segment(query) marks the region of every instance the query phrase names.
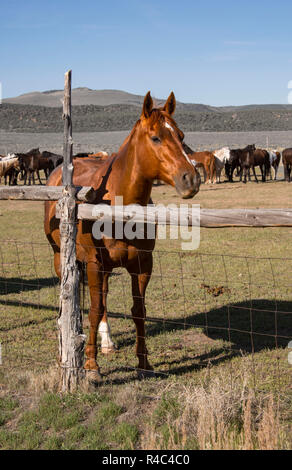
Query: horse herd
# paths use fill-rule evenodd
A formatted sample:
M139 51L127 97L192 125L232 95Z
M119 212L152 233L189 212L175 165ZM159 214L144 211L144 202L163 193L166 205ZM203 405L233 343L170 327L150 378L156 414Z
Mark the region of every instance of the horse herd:
M194 152L189 146L184 143L183 145L185 150L197 168L202 168L205 182L212 183L220 183L221 172L225 168L225 174L229 182L233 182L234 171L245 184L247 180L251 181L251 169L256 182L259 182L254 168L259 167L261 172L262 180L264 183L269 175L271 179L276 180L279 166L282 156L284 171L284 177L286 181L291 181L292 155L292 148L286 149L281 153L275 150L269 151L264 149L256 148L254 144L248 145L244 148L232 149L226 147L210 152Z
M63 162L63 157L64 156L47 151L40 152L39 148L35 148L25 153L13 153L6 156L0 156L0 183L3 176L4 178L4 184L17 185L18 179L22 180L24 185L31 185L31 183L35 184L35 175L36 175L40 185L42 182L40 176L40 171L43 170L47 181L49 176L55 168ZM74 156L75 157L86 157L90 154L86 153L81 153ZM104 152L100 152L94 155L101 158L105 155L108 155Z
M184 142L183 147L195 167L202 170L205 183L219 183L223 168L228 181L232 183L234 174L240 178L238 179L246 184L247 178L251 182L251 170L252 170L255 181L259 182L254 168L259 167L261 172L262 181L265 182L268 178L276 180L280 162L282 157L284 172L284 179L289 182L292 180L292 148L288 148L281 152L256 148L254 144L246 146L245 148L231 149L227 147L212 151L207 151L195 152ZM40 184L42 184L39 171L43 170L47 180L52 171L64 161L62 155L57 154L47 151L40 152L39 148L30 150L26 153L13 153L6 156L0 156L0 183L3 176L4 178L4 184L17 185L18 179L22 180L24 185L35 184L35 174ZM95 157L101 160L109 155L105 152L101 151L97 153L78 153L72 158Z

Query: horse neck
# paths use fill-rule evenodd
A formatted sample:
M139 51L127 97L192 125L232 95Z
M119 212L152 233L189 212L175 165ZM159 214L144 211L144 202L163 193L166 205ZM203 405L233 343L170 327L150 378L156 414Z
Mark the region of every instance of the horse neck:
M115 195L122 196L125 205L130 204L134 204L147 205L149 202L154 178L149 175L149 165L151 168L151 165L147 158L145 148L138 140L136 125L129 136L122 145L115 159L113 166L113 177L116 183L114 190ZM145 167L145 162L148 162L147 167Z

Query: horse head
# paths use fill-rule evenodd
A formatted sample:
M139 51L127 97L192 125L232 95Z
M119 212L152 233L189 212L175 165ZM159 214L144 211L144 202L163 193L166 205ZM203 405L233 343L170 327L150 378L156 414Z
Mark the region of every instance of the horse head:
M175 187L177 191L182 198L191 198L199 191L200 183L200 177L198 172L192 164L190 159L184 149L182 143L184 138L184 134L178 127L173 118L176 105L176 101L173 92L169 96L164 106L160 108L155 108L149 91L145 97L141 116L136 125L136 138L143 148L143 154L144 162L143 169L145 176L149 179L159 179L170 185Z
M250 152L248 153L253 154L255 152L256 148L255 144L249 144L251 145L247 145L243 150L246 152Z
M26 155L31 156L41 157L41 153L39 149L40 148L36 148L29 150L26 154Z

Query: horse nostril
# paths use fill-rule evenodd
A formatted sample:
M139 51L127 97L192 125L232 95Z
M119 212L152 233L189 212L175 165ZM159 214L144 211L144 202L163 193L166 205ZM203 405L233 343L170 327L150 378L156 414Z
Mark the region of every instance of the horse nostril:
M191 188L195 186L197 186L197 180L196 176L195 176L190 173L184 173L182 176L182 182L183 186L187 188Z
M193 174L192 172L183 172L175 178L176 187L178 191L179 194L185 199L191 198L192 197L199 191L200 181L197 174Z
M189 173L185 173L182 175L182 179L185 184L189 184L191 182L191 178Z

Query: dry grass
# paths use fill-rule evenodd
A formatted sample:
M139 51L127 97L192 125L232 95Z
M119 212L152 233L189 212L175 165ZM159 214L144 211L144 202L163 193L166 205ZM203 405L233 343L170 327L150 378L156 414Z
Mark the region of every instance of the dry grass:
M280 422L279 401L275 403L275 397L270 394L258 396L252 392L248 385L250 378L250 371L246 369L233 379L232 388L224 370L208 382L203 378L198 385L187 385L178 389L176 384L165 392L161 392L159 403L141 437L141 448L147 450L178 449L233 450L255 450L288 449L291 445L290 435L291 426ZM163 411L161 404L164 400Z

